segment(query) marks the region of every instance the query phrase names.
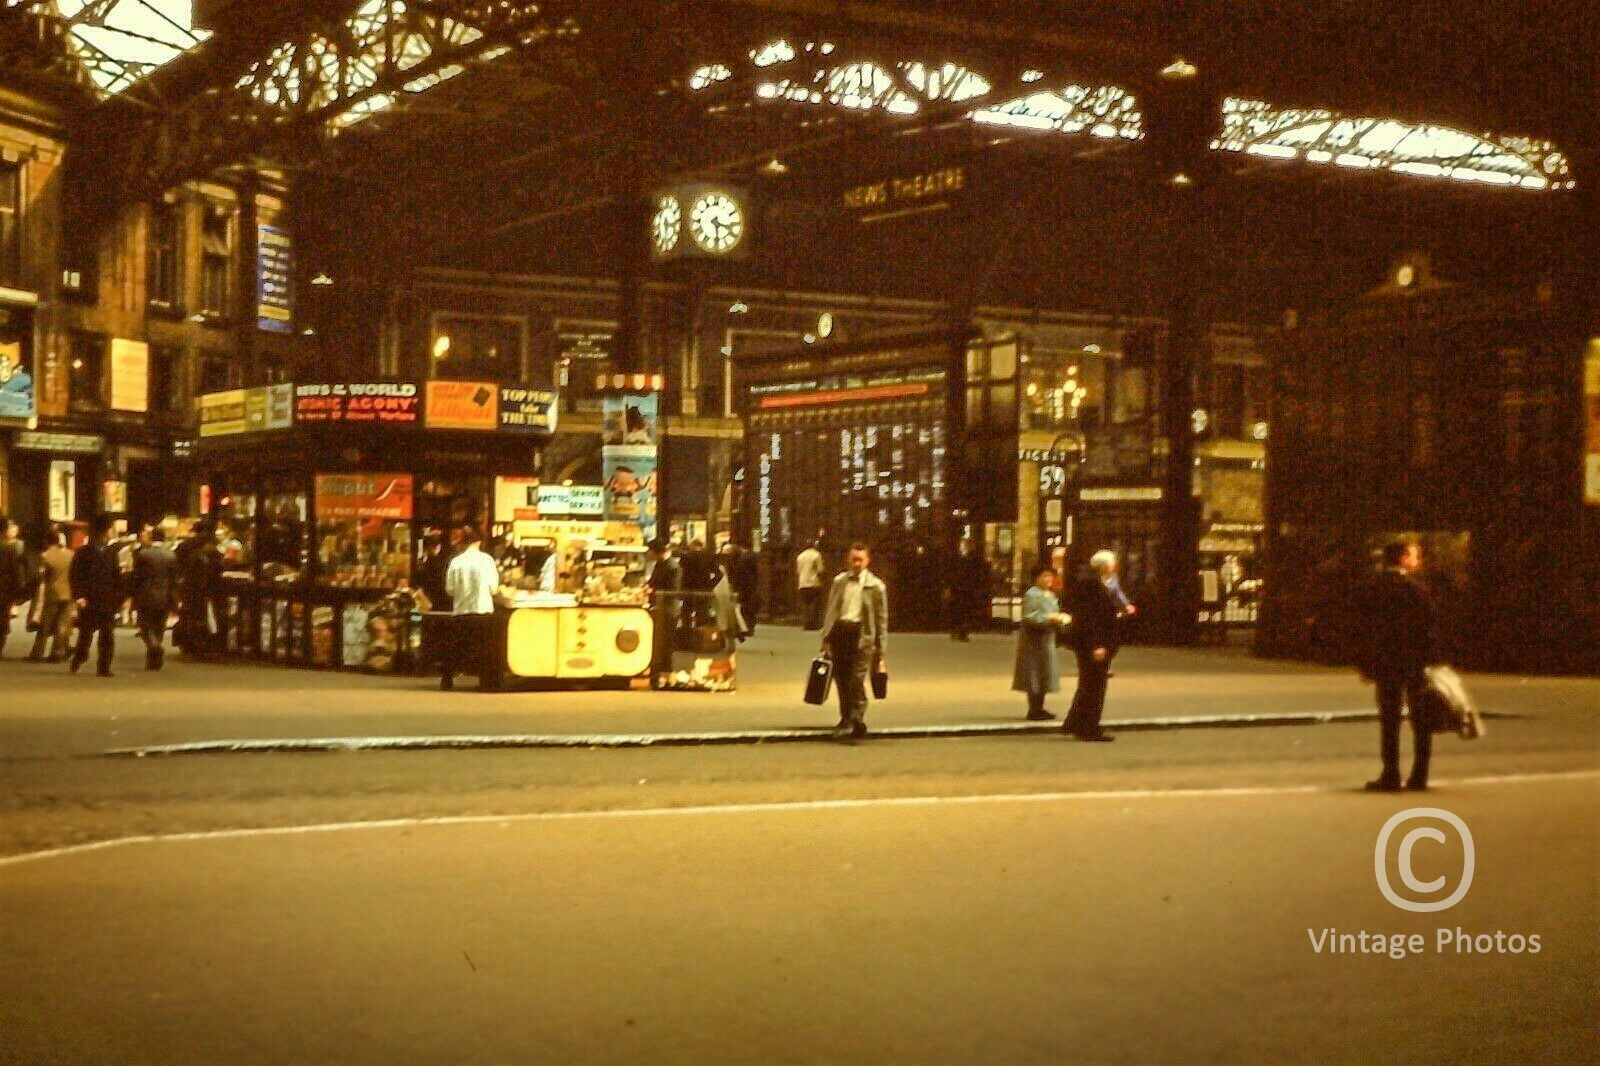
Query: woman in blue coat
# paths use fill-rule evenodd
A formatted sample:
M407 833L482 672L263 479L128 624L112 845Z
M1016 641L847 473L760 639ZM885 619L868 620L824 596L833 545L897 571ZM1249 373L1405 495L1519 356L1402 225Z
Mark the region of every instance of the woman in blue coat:
M1060 690L1061 677L1055 642L1056 633L1070 622L1070 616L1062 612L1055 592L1056 574L1050 567L1042 567L1037 570L1034 584L1025 591L1021 623L1018 635L1012 690L1026 693L1028 697L1027 719L1036 721L1051 720L1056 716L1044 709L1046 694Z

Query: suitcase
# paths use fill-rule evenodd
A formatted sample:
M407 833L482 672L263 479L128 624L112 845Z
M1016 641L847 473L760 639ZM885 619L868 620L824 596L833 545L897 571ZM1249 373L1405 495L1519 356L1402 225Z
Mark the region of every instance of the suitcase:
M807 704L820 705L826 702L832 680L833 666L830 658L826 656L819 656L811 662L806 682L804 699Z

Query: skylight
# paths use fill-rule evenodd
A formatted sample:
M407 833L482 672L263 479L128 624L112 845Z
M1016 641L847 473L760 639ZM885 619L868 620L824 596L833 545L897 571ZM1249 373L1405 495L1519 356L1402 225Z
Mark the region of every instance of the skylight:
M66 37L87 77L97 90L104 95L115 95L124 91L210 37L209 33L194 26L191 0L49 0L44 4L34 0L5 0L6 8L29 6L62 22L67 29Z
M1568 159L1548 141L1465 132L1442 126L1347 116L1325 109L1276 109L1261 101L1229 98L1224 101L1223 132L1211 147L1263 157L1371 170L1385 169L1398 173L1536 190L1574 188Z

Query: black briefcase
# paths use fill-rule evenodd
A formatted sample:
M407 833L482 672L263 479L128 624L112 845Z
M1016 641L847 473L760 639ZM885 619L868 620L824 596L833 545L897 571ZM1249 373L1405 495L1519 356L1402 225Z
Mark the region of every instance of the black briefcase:
M872 694L875 700L883 700L887 697L889 677L886 670L880 665L875 665L870 674L870 682Z
M819 656L811 662L806 683L804 699L807 704L820 705L826 702L833 675L833 664L828 656Z

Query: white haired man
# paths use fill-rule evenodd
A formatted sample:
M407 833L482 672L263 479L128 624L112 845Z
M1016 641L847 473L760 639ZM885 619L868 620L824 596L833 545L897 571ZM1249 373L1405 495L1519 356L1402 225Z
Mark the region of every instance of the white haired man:
M1117 561L1114 552L1102 549L1091 557L1088 570L1080 574L1075 583L1069 612L1073 619L1072 638L1078 666L1078 683L1071 708L1062 727L1064 732L1085 741L1110 741L1115 738L1100 727L1112 659L1118 650L1117 623L1125 608L1109 585L1116 575Z

